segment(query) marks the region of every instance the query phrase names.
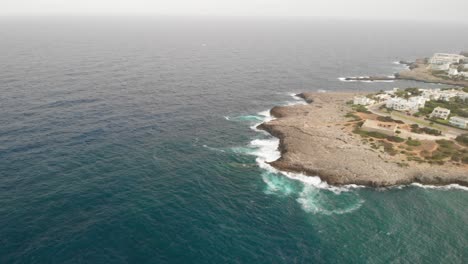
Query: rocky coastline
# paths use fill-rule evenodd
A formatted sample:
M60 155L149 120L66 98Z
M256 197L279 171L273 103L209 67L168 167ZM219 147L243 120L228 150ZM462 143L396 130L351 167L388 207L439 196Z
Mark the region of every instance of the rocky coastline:
M345 116L350 109L346 102L352 99L355 93L303 93L298 95L306 101L308 105L277 106L271 109L271 113L276 119L259 125L258 128L267 131L273 136L280 139L279 149L282 156L277 160L270 163L273 167L283 171L302 173L312 176L318 176L329 184L334 185L346 185L353 184L377 187L383 187L416 183L432 185L441 185L456 184L468 186L468 167L464 165L436 165L423 163L409 162L409 166L403 168L400 162L404 157L400 155L392 156L384 152L372 148L357 135L350 132L351 123Z
M402 61L397 62L408 67L409 68L390 76L370 76L350 77L346 77L342 79L345 81L368 81L370 82L377 81L406 80L422 82L426 83L443 84L462 87L468 87L468 80L445 78L433 75L429 69L427 64L426 59L418 59L414 62Z

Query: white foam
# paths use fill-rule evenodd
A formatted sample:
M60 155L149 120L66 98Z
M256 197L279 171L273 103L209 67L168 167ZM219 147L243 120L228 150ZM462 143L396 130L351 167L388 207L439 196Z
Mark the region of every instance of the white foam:
M451 184L442 186L426 185L418 183L413 183L410 185L426 189L430 189L445 190L459 189L460 190L468 191L468 187L463 186L456 184Z
M224 119L229 121L230 119L230 117L228 116L224 116Z
M317 176L308 176L304 174L300 173L285 172L278 170L269 164L267 163L275 161L281 157L281 154L278 149L279 143L279 139L273 137L268 139L256 139L251 141L250 145L257 149L251 153L256 156L256 161L259 167L271 173L276 173L281 174L293 180L299 181L306 185L315 187L321 189L326 189L333 192L338 194L338 193L351 190L357 188L362 188L365 186L353 185L355 184L336 187L338 186L331 186Z
M396 61L392 62L392 63L399 66L398 68L410 69L410 67L408 65L400 63L400 61Z
M360 80L357 78L369 78L369 76L360 76L356 77L340 77L337 79L343 82L354 82L371 83L390 83L396 81L394 80ZM395 76L385 76L389 78L395 79ZM346 79L349 78L354 78L350 80L348 80Z
M225 152L225 150L220 149L212 147L206 145L202 145L202 147L206 148L213 151L221 152Z
M344 208L327 208L330 207L327 203L327 199L325 196L325 194L316 188L309 186L304 186L304 187L298 198L296 199L303 209L304 211L316 214L316 213L328 215L337 214L344 214L352 212L360 208L365 200L359 199L354 203Z

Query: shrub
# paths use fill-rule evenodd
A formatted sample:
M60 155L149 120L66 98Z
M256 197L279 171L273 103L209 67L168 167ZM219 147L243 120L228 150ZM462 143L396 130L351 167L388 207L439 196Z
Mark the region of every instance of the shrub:
M467 133L465 134L464 134L457 136L456 141L465 146L468 146L468 133Z
M356 105L355 107L354 105L354 110L358 112L366 113L370 113L372 112L368 111L366 107L362 105Z
M407 145L410 146L420 146L421 144L421 142L417 140L408 139L406 142Z
M387 139L388 140L392 142L395 142L400 143L405 141L406 140L402 138L397 136L388 136Z
M399 120L396 120L392 118L389 116L378 116L377 119L378 121L385 122L393 122L395 123L404 124L404 122Z

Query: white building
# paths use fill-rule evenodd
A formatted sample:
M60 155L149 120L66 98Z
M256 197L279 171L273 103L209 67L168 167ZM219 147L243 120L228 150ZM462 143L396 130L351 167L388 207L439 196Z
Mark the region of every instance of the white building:
M445 108L440 107L436 107L432 112L430 115L430 118L438 118L446 120L450 114L450 110Z
M422 96L419 96L415 97L410 97L409 99L397 98L392 98L386 101L386 107L389 108L400 111L408 111L417 112L420 108L424 107L425 103L427 99Z
M468 119L466 118L455 116L456 117L452 117L449 119L449 123L454 126L466 129L467 127L468 129Z
M424 89L422 92L422 96L428 100L439 100L440 96L440 89L438 88L436 89Z
M375 102L375 100L369 98L364 96L355 96L353 100L353 104L356 105L365 105L363 106L374 104Z
M452 64L446 63L444 64L430 64L430 69L438 71L448 71L450 69L450 65Z
M384 93L385 94L381 94L375 95L375 98L379 100L380 101L385 101L391 98L391 95Z
M450 68L448 71L448 75L451 76L455 76L459 75L459 73L457 69L455 68Z
M462 60L466 58L462 55L456 54L439 53L435 53L430 59L429 62L430 64L439 65L447 64L460 63L461 59Z
M450 99L458 96L460 92L457 90L453 90L454 89L450 90L444 90L439 93L440 97L439 96L439 100L450 101Z

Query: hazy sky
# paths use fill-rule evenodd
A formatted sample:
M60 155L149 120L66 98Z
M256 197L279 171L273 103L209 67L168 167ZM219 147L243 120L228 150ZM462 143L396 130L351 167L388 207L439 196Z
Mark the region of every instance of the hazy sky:
M92 15L99 14L108 14L112 15L123 14L148 14L171 15L206 15L229 16L287 16L328 17L350 17L366 19L370 18L393 19L440 20L451 20L468 22L468 0L328 0L0 0L0 15L45 15L54 14L58 15L75 14L88 14Z

